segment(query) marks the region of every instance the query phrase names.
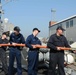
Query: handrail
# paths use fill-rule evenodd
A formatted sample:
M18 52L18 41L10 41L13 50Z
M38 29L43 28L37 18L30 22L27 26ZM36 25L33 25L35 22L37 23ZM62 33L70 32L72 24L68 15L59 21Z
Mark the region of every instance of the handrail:
M0 44L0 47L5 46L17 46L26 47L26 45L24 44L14 44L16 45L10 44ZM76 48L72 48L60 47L61 50L76 50ZM37 49L38 48L49 48L47 46L39 45L35 45Z

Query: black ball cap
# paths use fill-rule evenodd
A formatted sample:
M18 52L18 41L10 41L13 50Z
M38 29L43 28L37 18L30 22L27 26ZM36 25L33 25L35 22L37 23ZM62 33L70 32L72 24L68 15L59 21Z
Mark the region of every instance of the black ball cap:
M6 35L7 36L6 32L3 32L2 35Z
M41 31L37 28L34 28L33 31L37 30L39 32Z
M14 30L19 32L20 30L21 29L17 26L13 28L15 29Z
M63 29L62 26L58 26L56 30L60 30L59 29L63 31L65 31L64 27Z

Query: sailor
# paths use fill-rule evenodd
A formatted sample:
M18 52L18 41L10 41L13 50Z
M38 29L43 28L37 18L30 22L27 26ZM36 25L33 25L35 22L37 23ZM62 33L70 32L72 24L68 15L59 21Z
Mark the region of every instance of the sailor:
M39 48L36 48L36 45L41 45L41 41L36 37L39 33L41 31L37 28L34 28L33 31L33 33L27 37L26 41L26 45L29 49L28 54L28 75L37 75L37 71L38 63L38 56Z
M61 27L63 26L58 26L56 30L56 33L50 36L49 40L47 44L47 45L50 49L50 56L49 67L49 71L48 75L55 75L56 67L57 65L58 67L58 71L59 75L65 75L64 68L64 51L61 51L60 47L70 47L65 36L64 37L63 32L66 30Z
M14 65L14 61L16 57L17 65L17 75L22 75L22 71L21 62L21 50L23 50L19 47L15 46L17 44L25 44L25 40L23 36L20 32L20 29L18 26L14 27L14 31L10 36L10 44L14 45L11 47L10 46L9 59L9 75L13 75L14 73L13 67Z
M7 58L6 53L7 47L3 47L5 46L1 47L0 45L0 58L2 63L2 67L4 71L5 75L8 75L8 69L7 62ZM7 38L7 35L5 31L2 35L2 37L0 39L0 44L8 44L9 42Z

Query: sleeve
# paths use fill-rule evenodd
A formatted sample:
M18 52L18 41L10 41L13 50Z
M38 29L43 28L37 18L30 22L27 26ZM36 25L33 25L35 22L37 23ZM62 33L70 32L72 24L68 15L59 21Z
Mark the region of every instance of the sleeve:
M41 45L43 44L41 42L38 38L38 44ZM36 48L39 50L41 48Z
M4 42L1 44L8 44L9 42L9 40L8 39L4 39ZM2 46L2 47L6 52L7 47L8 46Z
M21 38L21 43L24 44L25 44L25 40L23 36L23 34Z
M70 47L70 45L69 45L67 40L65 36L64 38L65 42L64 40L65 44L65 47Z
M9 43L9 41L10 40L6 39L6 43Z
M41 41L39 39L39 44L42 45Z
M56 46L54 44L54 39L52 35L49 39L48 44L47 42L47 47L53 49L53 50L57 50Z
M71 46L69 45L67 40L65 36L65 47L67 47L71 48ZM72 49L71 51L70 49L69 52L73 53Z
M12 35L11 33L9 40L10 44L12 44Z
M27 47L33 49L33 46L32 48L30 41L31 43L31 38L32 37L28 36L25 43Z
M41 39L36 38L38 39L38 44L41 45L42 45L42 44L40 40Z
M2 44L2 41L0 37L0 44Z

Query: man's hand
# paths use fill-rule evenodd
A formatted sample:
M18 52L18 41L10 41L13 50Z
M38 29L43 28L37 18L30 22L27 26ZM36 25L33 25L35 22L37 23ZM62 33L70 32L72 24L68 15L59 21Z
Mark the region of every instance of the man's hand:
M10 43L7 44L10 45Z
M12 43L13 46L16 46L17 43Z
M34 49L35 48L37 48L42 45L36 44L36 45L32 45Z
M38 47L42 45L36 44L36 47Z
M36 47L36 45L32 45L33 49L37 48Z
M61 50L60 47L57 47L57 50L60 51Z
M75 53L76 53L76 50L72 51Z

